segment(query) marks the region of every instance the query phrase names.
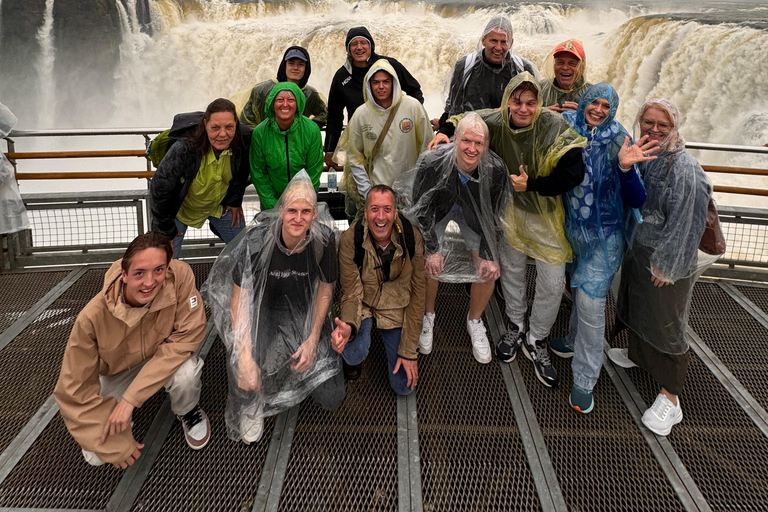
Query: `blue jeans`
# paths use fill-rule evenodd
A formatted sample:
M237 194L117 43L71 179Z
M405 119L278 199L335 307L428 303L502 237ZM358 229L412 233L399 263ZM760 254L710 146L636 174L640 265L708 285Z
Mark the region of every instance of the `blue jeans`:
M208 220L211 227L225 243L228 243L238 235L245 225L245 221L243 220L240 227L232 226L232 218L233 214L231 210L219 218L209 217ZM178 259L180 254L182 243L188 226L175 218L175 222L178 234L173 240L174 246L174 258Z
M569 332L565 339L574 347L574 355L572 363L573 379L574 384L586 391L590 391L594 388L599 376L604 357L603 351L605 324L605 298L594 298L590 296L580 288L573 288L573 295L574 304L571 313L569 325Z
M399 395L408 395L414 391L407 386L407 375L405 369L401 366L397 373L393 373L398 357L397 353L401 337L401 328L393 329L379 329L385 347L387 362L389 383L394 392ZM358 365L365 360L369 352L371 342L372 318L367 318L362 321L356 337L346 345L342 353L343 360L350 365Z

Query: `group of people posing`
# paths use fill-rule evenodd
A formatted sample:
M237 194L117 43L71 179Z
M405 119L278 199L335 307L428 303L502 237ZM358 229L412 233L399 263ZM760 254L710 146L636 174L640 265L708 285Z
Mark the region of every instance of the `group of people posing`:
M132 465L143 447L131 434L131 413L164 385L191 448L201 449L210 439L210 421L199 406L203 362L195 354L207 330L204 306L189 266L177 259L188 226L201 227L207 219L213 232L227 243L212 268L202 292L227 352L228 390L226 421L229 437L249 444L261 439L265 416L276 414L311 396L322 407L333 410L345 399L345 381L358 378L376 328L385 347L389 385L400 396L413 392L419 380L418 361L442 341L434 334L439 281L471 283L466 324L475 360L513 362L521 349L543 386L560 384L549 353L573 358L570 406L589 414L603 359L606 295L621 268L617 323L629 328L629 349L609 349L608 355L619 367L639 366L651 374L662 389L642 422L660 436L682 420L680 397L690 359L685 330L712 188L698 162L686 152L677 108L664 99L648 99L635 117L635 140L615 118L620 98L610 84L586 82L583 44L573 38L556 46L546 63L547 78L539 78L535 65L510 51L514 37L508 17L497 14L483 31L478 51L461 58L454 67L444 114L438 119L428 119L418 81L397 60L376 54L373 36L362 26L347 32L347 61L334 76L327 102L308 83L311 67L308 51L296 45L286 50L276 79L255 85L241 110L227 99L216 99L205 111L177 116L169 133L169 146L151 184L152 232L139 236L106 274L103 290L81 312L72 331L55 395L69 430L91 464ZM342 170L350 227L341 235L317 193L324 164ZM499 281L504 298L508 329L492 347L481 317ZM548 339L565 290L567 274L573 301L567 337ZM247 184L255 185L262 208L246 228L242 205ZM535 297L528 312L526 273L529 258L536 264ZM340 285L340 304L332 303L337 280Z

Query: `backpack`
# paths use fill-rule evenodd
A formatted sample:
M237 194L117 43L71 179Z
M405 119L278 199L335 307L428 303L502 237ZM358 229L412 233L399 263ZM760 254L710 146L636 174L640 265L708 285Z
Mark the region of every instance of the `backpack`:
M174 116L172 127L159 133L150 143L147 148L146 155L151 161L154 167L157 168L167 152L174 143L188 136L199 123L204 112L197 112L181 113Z
M363 240L364 228L361 220L356 223L354 230L354 245L355 251L353 260L358 268L359 272L362 272L363 261L364 257ZM398 213L400 219L403 226L403 233L406 250L410 259L412 259L415 252L415 241L413 227L411 223L405 217Z

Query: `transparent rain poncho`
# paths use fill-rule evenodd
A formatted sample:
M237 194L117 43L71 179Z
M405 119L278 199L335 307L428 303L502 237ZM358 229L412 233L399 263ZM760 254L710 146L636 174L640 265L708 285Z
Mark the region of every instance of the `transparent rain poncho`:
M440 145L435 150L424 153L414 168L401 176L394 184L398 199L398 208L422 233L425 256L439 252L444 257L444 269L436 279L443 282L479 282L484 280L479 274L469 250L478 251L481 259L499 263L498 241L504 232L502 225L506 202L511 199L512 190L506 166L499 156L486 149L474 174L469 176L460 171L456 163L456 147L452 145ZM452 214L454 220L445 225Z
M564 195L564 201L566 214L565 231L574 254L574 261L569 268L572 288L582 288L590 297L601 298L606 296L614 276L620 267L625 245L623 236L625 220L618 163L618 154L628 133L622 125L614 119L619 103L618 95L611 85L600 83L589 88L582 97L577 110L563 113L563 117L581 135L588 139L588 145L582 149L585 171L585 176L582 183ZM610 105L609 115L596 128L590 128L585 119L585 108L599 98L607 99ZM639 216L639 212L629 210L626 215ZM637 175L637 170L634 165L628 172Z
M514 77L506 87L500 110L485 110L477 112L487 123L490 133L489 148L500 156L512 174L518 174L520 165L524 166L529 177L536 178L550 175L562 156L570 150L585 146L587 140L578 134L559 114L541 108L540 98L532 125L517 129L510 127L508 101L513 91L525 81L531 83L539 90L538 82L530 73L524 72ZM533 258L551 265L558 265L572 260L572 252L564 231L564 211L560 196L549 197L530 192L514 193L512 201L506 204L505 221L507 239L513 248ZM448 118L454 126L462 116Z
M622 266L620 287L617 304L617 316L621 323L629 328L660 352L671 354L684 354L688 349L685 334L693 286L701 269L697 266L700 241L706 225L707 209L712 187L698 162L685 150L683 138L677 131L679 120L676 107L665 100L650 100L640 109L641 114L650 106L657 106L667 112L675 126L663 144L657 159L637 164L646 188L647 199L641 211L643 222L638 226L632 248L626 252ZM652 277L671 284L661 287L653 286Z
M317 214L303 238L293 249L286 248L284 222L290 222L285 229L295 229L293 216L315 204L315 192L309 176L302 170L291 180L275 209L261 212L235 240L224 248L211 269L204 291L220 336L227 349L228 397L225 416L229 438L241 440L241 420L261 415L274 415L304 400L314 389L341 370L340 356L332 350L330 343L331 326L330 305L338 272L336 237L333 220L324 204L318 205ZM315 322L320 320L322 325L313 361L306 371L296 372L292 357L311 336ZM256 390L242 389L255 379L259 383ZM255 366L257 372L246 372Z
M0 234L12 233L29 228L29 222L28 215L17 185L13 166L3 153L0 153ZM4 105L0 102L0 138L6 138L15 126L18 120L16 116Z

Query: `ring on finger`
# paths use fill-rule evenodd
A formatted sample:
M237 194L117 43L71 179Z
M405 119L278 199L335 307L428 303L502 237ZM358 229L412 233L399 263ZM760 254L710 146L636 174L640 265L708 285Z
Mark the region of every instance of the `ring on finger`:
M646 157L647 157L647 152L643 151L643 156Z

